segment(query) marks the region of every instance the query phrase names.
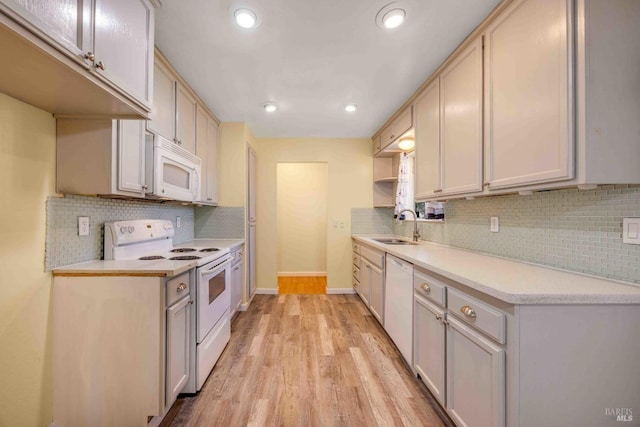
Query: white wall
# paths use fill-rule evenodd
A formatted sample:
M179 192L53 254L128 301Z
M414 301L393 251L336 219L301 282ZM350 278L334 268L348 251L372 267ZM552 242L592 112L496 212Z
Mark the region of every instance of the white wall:
M274 246L277 239L277 196L276 171L278 163L315 162L323 162L328 164L327 208L328 216L327 241L327 288L352 288L351 277L351 230L350 226L351 208L372 207L372 169L371 140L367 138L357 139L289 138L278 139L256 138L251 142L257 154L257 214L258 218L257 235L257 288L277 289L278 256ZM333 220L344 221L344 228L333 228Z
M327 201L328 168L326 163L278 163L277 168L277 189L278 275L294 275L301 276L326 274Z
M55 120L52 115L0 93L0 193L2 200L0 207L0 257L2 268L0 285L0 426L46 426L52 421L52 403L51 274L44 271L44 259L46 228L46 199L55 194Z

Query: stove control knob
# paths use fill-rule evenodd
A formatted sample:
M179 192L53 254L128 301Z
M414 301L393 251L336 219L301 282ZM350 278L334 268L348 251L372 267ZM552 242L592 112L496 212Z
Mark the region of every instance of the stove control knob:
M133 226L129 226L128 228L128 232L131 233L133 233L135 231L135 227Z
M122 234L126 234L127 232L127 228L126 226L122 226L120 227L120 231Z

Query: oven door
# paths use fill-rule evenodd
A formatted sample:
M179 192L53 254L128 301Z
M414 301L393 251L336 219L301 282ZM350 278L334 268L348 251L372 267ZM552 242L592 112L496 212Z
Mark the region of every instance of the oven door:
M230 258L227 256L212 262L198 269L197 288L198 288L197 303L197 342L201 343L209 332L213 327L230 307Z

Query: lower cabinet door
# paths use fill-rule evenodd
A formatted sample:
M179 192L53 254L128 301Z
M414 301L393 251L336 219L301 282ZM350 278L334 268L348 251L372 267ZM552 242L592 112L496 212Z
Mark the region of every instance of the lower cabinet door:
M241 262L236 265L232 267L231 276L231 309L230 313L233 315L241 302L242 296L242 273L243 263Z
M371 264L367 264L368 270L369 268L368 274L370 278L370 310L380 323L380 324L384 325L383 319L384 307L384 279L382 274L382 270Z
M447 410L454 421L458 426L481 427L499 427L505 425L505 355L502 349L480 334L454 319L448 316L447 343Z
M428 388L440 403L445 407L445 338L444 311L426 300L416 295L414 301L414 369Z
M369 306L370 295L371 277L371 265L366 262L362 262L360 272L360 283L359 287L358 292L361 298L367 307Z
M190 316L191 304L190 297L187 296L167 309L166 370L166 387L165 404L167 408L173 404L189 379L189 365L190 361L189 354L190 322Z

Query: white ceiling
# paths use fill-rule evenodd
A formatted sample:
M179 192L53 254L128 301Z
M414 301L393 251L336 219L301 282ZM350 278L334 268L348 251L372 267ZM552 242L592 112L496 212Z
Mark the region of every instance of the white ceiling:
M256 137L370 137L411 95L497 4L499 0L400 0L407 13L405 24L394 30L384 30L375 25L376 14L389 0L164 0L156 13L156 44L183 77L222 121L246 122ZM251 8L258 14L259 26L250 30L240 29L232 19L233 12L240 6ZM271 114L264 112L263 105L268 100L276 101L280 110ZM357 113L346 113L343 105L354 102L359 106Z

